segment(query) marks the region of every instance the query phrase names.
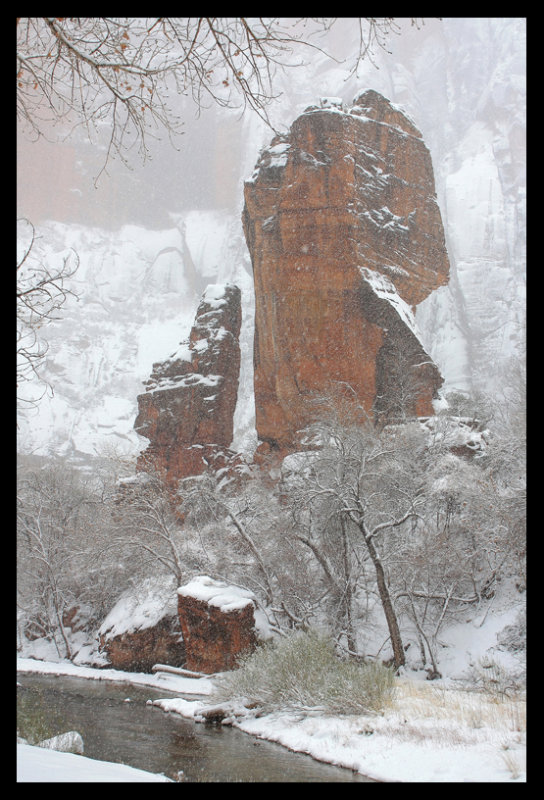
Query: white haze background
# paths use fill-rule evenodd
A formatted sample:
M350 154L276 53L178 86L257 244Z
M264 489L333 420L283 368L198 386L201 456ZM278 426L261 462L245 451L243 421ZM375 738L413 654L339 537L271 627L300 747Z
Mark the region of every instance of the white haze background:
M135 159L132 171L114 162L95 188L93 180L104 153L89 144L81 133L61 145L18 141L18 216L26 216L37 226L42 251L54 260L74 247L81 263L72 285L80 300L69 299L59 320L48 325L43 334L50 347L42 374L53 388L35 410L19 415L19 445L22 452L86 459L113 449L133 456L148 444L133 432L138 397L155 361L166 359L189 333L200 295L207 283L236 282L243 294L242 367L233 446L251 452L255 442L252 387L253 291L250 261L242 231L243 181L251 176L260 149L269 143L272 133L257 116L210 108L197 119L189 98L178 98L186 132L175 151L167 140L151 143L152 160L143 166ZM367 60L357 76L349 75L350 62L339 64L314 51L306 65L279 76L280 97L270 111L274 126L285 129L305 108L323 96L336 96L349 103L362 88L374 88L400 107L414 120L431 152L451 266L450 284L433 293L417 310L417 321L427 348L445 377L445 389L500 391L502 364L522 354L525 334L525 136L526 19L519 18L429 18L418 29L401 20L402 33L388 38L389 53L375 50L373 62ZM345 18L334 27L327 45L340 59L355 51L356 26Z

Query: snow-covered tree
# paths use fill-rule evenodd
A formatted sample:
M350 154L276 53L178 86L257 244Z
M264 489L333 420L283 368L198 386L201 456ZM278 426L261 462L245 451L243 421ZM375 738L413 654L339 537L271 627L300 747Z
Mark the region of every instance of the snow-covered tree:
M340 414L336 413L317 422L310 432L319 445L309 460L302 480L294 483L290 495L298 524L297 537L314 555L337 601L349 650L356 651L356 639L353 621L353 603L362 580L368 580L368 571L362 568L369 561L373 569L373 578L389 631L395 667L405 664L404 647L390 583L388 563L394 550L394 534L401 529L406 532L417 521L424 499L421 455L424 445L424 437L419 428L394 426L379 432L370 423L346 424L347 410L344 405ZM354 405L351 420L356 419L358 410Z
M138 473L135 477L120 481L112 506L112 518L110 544L113 551L117 551L127 563L134 577L155 574L160 571L173 575L179 586L187 577L192 562L187 550L187 538L183 529L183 519L177 511L175 499L171 491L158 475L147 473Z
M60 655L70 657L71 649L65 621L66 613L77 605L86 604L97 619L108 606L117 593L123 590L125 577L115 561L103 559L107 546L109 510L99 486L80 472L61 463L30 465L22 458L19 465L17 493L17 598L19 615L27 632L34 637L46 637L55 642Z
M210 473L180 482L179 495L182 502L180 508L186 516L187 535L198 541L205 560L201 566L216 578L239 584L251 590L255 595L272 628L279 633L295 628L306 628L319 610L323 593L316 580L315 569L299 540L293 536L291 515L278 488L257 470L239 482L224 482L224 476Z

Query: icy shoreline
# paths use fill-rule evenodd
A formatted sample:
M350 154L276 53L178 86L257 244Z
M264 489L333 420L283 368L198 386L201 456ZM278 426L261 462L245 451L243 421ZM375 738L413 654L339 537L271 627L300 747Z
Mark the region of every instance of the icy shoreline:
M249 713L231 721L235 727L253 736L278 743L293 751L306 753L317 760L352 769L380 782L526 782L525 759L526 752L524 716L525 704L520 701L509 700L499 703L483 694L452 689L440 683L402 679L399 683L396 706L380 716L354 716L338 717L279 712L258 717ZM192 719L207 705L206 698L213 689L213 680L208 678L193 679L169 674L126 673L116 670L77 666L69 662L44 662L26 658L17 658L17 672L64 675L99 680L108 680L163 689L169 692L195 696L190 700L179 697L152 701L166 712Z

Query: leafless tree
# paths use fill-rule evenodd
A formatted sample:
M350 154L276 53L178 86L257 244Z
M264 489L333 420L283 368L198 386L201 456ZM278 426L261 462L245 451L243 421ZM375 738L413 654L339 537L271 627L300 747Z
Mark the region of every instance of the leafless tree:
M43 636L55 642L60 656L72 656L69 636L66 627L66 612L82 603L89 606L99 617L104 606L108 607L116 591L122 591L119 572L114 561L105 562L103 558L107 540L107 509L100 492L95 485L78 471L61 463L29 465L21 458L18 472L17 501L17 603L25 626L29 626L35 636Z
M271 483L256 470L252 475L246 476L241 485L225 485L218 476L208 474L184 480L180 484L181 508L186 515L186 527L198 541L205 558L202 567L213 577L240 585L252 591L271 628L281 635L293 629L307 629L315 619L321 617L324 598L330 588L323 587L315 560L293 533L292 517L278 486Z
M165 130L172 137L181 131L182 122L174 110L173 97L178 94L189 95L199 109L211 103L226 107L250 108L269 123L267 107L277 95L274 86L275 69L303 64L303 51L311 48L322 49L315 38L337 22L332 18L164 18L17 18L17 113L21 125L36 137L45 135L53 124L61 124L67 132L76 125L85 125L90 136L100 128L108 130L104 167L112 154L125 160L135 146L145 158L147 151L147 138ZM394 18L356 18L360 34L357 52L353 54L353 70L376 46L384 48L389 35L400 31Z
M513 579L521 592L525 587L525 536L526 524L524 394L518 375L511 387L505 387L505 394L513 400L511 408L480 394L473 398L463 394L452 397L451 416L442 413L437 421L440 426L427 437L426 458L426 511L413 535L400 540L395 563L390 565L396 600L415 625L424 664L428 653L433 673L437 672L438 635L443 624L463 614L469 606L487 608L492 601L502 579ZM469 446L460 447L455 435L460 432L469 437ZM470 445L475 433L482 435L479 447Z
M308 462L303 479L291 490L291 501L297 509L300 526L297 536L314 554L336 595L341 598L348 649L355 650L355 633L352 620L352 603L360 583L363 561L369 559L373 567L375 584L388 627L396 669L405 663L404 649L388 573L388 563L393 547L393 534L408 527L418 516L424 501L422 473L418 465L422 447L422 437L418 430L398 426L378 432L372 425L341 425L336 417L318 421L313 427L313 438L321 444Z
M187 576L191 565L191 558L187 551L188 540L183 529L183 519L177 511L174 496L159 476L148 473L138 473L134 478L120 482L112 505L112 530L109 544L111 549L119 553L130 564L132 572L142 576L161 570L173 576L179 586Z
M179 493L182 508L187 515L189 525L196 529L212 570L221 573L223 569L232 569L231 578L244 580L261 594L267 606L274 602L273 574L267 561L266 553L255 538L257 530L265 527L267 503L261 504L257 499L257 488L248 489L248 484L231 491L227 485L222 484L221 477L213 473L206 473L199 476L188 478L180 482ZM266 498L269 505L272 496Z
M76 295L69 285L69 280L75 273L79 265L78 256L71 250L62 257L62 263L54 265L36 251L36 234L33 226L28 220L19 220L20 248L17 259L16 307L17 311L17 374L18 400L22 407L34 406L50 387L41 377L40 370L49 348L41 335L41 329L46 323L59 318L59 313L68 298ZM42 386L38 396L33 392L29 395L24 391L32 384Z

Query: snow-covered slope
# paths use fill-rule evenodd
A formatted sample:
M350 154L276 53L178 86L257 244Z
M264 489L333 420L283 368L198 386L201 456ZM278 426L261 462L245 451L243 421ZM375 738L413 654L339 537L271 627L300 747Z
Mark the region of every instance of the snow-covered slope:
M496 390L500 383L500 365L523 348L525 316L525 19L512 18L430 18L418 29L403 21L401 35L391 37L387 52L376 51L373 64L369 60L352 76L349 66L313 54L306 67L289 72L284 79L284 95L271 111L276 128L287 128L298 114L321 96L339 96L348 104L364 87L374 88L396 103L414 120L430 150L451 264L451 281L418 306L417 321L425 347L446 378L445 388ZM134 454L146 444L132 430L137 398L154 362L166 358L189 333L200 294L207 283L232 281L241 287L243 302L241 387L235 421L235 446L250 449L254 443L252 424L252 334L253 302L249 258L241 227L242 180L251 176L260 149L270 142L270 132L258 118L247 114L237 124L235 155L241 205L238 210L171 210L172 224L159 231L131 225L108 231L55 221L40 226L41 242L51 254L74 246L81 262L75 287L81 295L78 303L68 301L62 320L49 325L44 333L50 346L44 374L54 387L54 396L43 398L36 413L19 416L20 445L25 451L92 454L114 444ZM340 60L356 45L357 27L344 18L329 43ZM225 153L196 152L195 158L224 171ZM229 116L229 137L233 137L233 116ZM178 207L188 208L186 195Z

